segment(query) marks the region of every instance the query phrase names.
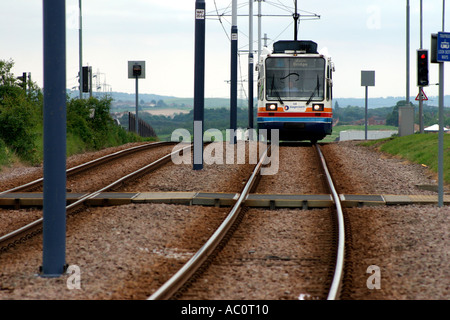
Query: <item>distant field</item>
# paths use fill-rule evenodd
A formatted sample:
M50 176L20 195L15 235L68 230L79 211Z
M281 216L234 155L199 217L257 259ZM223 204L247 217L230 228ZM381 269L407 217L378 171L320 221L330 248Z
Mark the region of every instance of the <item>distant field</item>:
M187 114L191 111L190 110L182 109L157 109L151 110L147 109L142 111L153 115L161 115L169 117L172 117L176 114L183 113Z

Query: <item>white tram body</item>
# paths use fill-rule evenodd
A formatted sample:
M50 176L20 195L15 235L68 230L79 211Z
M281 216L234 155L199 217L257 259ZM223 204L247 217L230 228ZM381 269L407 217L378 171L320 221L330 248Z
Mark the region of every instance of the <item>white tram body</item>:
M334 66L330 58L318 53L316 43L312 41L279 41L273 44L273 52L267 51L263 53L257 66L258 76L258 99L257 122L259 129L267 129L269 136L272 129L279 129L279 139L294 141L308 140L315 142L332 133L332 74L334 70Z

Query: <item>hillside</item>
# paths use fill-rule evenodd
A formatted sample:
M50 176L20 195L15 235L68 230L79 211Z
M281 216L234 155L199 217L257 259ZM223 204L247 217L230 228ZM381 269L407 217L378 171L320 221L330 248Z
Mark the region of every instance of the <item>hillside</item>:
M139 117L152 127L160 139L168 139L174 130L180 128L191 130L193 121L193 98L181 98L170 96L163 96L151 94L139 94L139 104L140 110ZM369 126L377 125L397 127L399 114L398 110L400 106L405 105L402 97L370 98L368 114ZM333 101L333 120L335 125L364 125L365 115L364 99L350 98L338 98ZM229 99L223 98L205 98L205 130L211 128L222 130L229 128ZM114 118L119 120L124 128L128 129L128 112L135 112L135 95L126 93L112 92L108 96L112 98L110 110ZM428 126L438 123L438 107L424 103L424 125ZM248 127L247 101L238 100L238 127ZM419 124L418 113L418 102L412 99L411 101L415 108L415 123ZM450 108L445 108L445 125L450 126ZM254 122L256 126L256 106L254 112ZM70 92L76 96L79 92ZM429 101L435 101L431 97Z
M192 108L194 99L189 97L185 98L181 97L167 96L152 94L139 93L139 105L142 107L187 108ZM112 104L112 111L133 111L135 107L135 94L119 92L109 92L107 95L113 99ZM229 106L229 98L205 98L205 108L221 108ZM67 90L69 97L76 97L80 96L78 91ZM247 101L239 99L237 105L242 107L247 106ZM107 93L99 92L94 92L93 95L99 97L103 96Z
M380 97L370 98L369 96L368 103L368 108L370 109L375 108L388 107L396 105L398 101L406 100L404 96L399 97ZM347 106L349 105L354 106L365 107L365 98L335 98L334 101L337 101L341 107ZM424 105L434 106L438 106L438 98L439 97L435 96L428 97L428 101L424 101ZM445 96L444 103L445 106L450 106L450 94L449 96ZM413 104L418 104L418 101L415 101L415 96L411 96L409 101Z
M185 97L165 96L154 94L139 93L140 104L149 105L154 101L155 105L159 101L163 101L166 107L175 107L183 106L191 108L193 105L193 97ZM369 109L395 106L398 101L406 100L404 96L400 96L396 97L369 97L368 102ZM112 108L124 105L135 106L135 93L111 92L107 94L113 99ZM342 107L351 106L365 107L365 98L338 97L333 99ZM229 107L229 98L205 98L205 107L214 108ZM424 105L434 106L438 106L438 97L434 96L430 96L428 101L424 101ZM238 106L242 107L246 107L248 103L247 100L239 99L238 102ZM444 106L450 106L450 94L444 97ZM70 97L76 97L79 95L78 91L67 90ZM414 104L419 103L415 100L415 96L410 96L410 102ZM95 97L105 95L105 93L101 93L94 92Z

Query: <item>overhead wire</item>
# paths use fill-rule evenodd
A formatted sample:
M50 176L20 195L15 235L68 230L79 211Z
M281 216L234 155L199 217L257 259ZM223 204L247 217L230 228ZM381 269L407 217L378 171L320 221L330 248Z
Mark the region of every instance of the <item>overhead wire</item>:
M228 40L231 41L231 37L224 24L224 21L231 26L231 22L225 19L225 15L230 14L232 3L231 1L224 9L219 9L216 0L214 0L214 11L217 18L216 18L220 23L223 30ZM283 11L288 12L293 15L295 9L281 2L281 0L271 1L266 0L265 3L270 5ZM276 37L272 38L270 44L273 44L286 30L292 26L293 22L291 21ZM241 75L241 85L243 89L245 96L248 96L243 85L242 76L242 70L240 57L242 56L238 52L239 70L240 70L239 74ZM302 10L299 11L319 17L317 14ZM246 6L247 6L247 2L238 6L238 10ZM243 35L248 38L250 37L240 30L238 30L239 34ZM244 48L249 46L246 44L241 47L238 51ZM255 40L254 43L258 43L258 40ZM293 0L294 5L296 0ZM211 15L211 13L208 14Z
M229 41L230 40L231 42L231 39L224 26L221 18L222 17L224 13L221 16L219 13L217 6L216 0L214 0L214 4L218 19Z
M278 3L270 1L265 1L266 3L283 10L290 13L293 11L293 8L289 7L281 2L280 0L277 0Z
M241 87L243 92L246 99L247 101L248 97L247 99L247 93L243 84L244 80L242 78L243 72L242 74L241 58L240 60L241 56L238 52L239 73L241 81L240 79L240 85Z

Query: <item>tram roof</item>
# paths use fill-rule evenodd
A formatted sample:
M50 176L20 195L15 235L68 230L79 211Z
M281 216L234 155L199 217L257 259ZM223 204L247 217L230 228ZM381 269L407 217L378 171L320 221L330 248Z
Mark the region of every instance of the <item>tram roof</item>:
M293 40L282 40L275 42L273 45L273 53L284 53L287 51L294 51L308 53L313 53L317 54L317 43L314 42L309 40L301 40L297 41Z

